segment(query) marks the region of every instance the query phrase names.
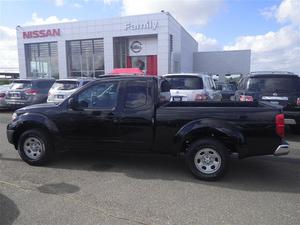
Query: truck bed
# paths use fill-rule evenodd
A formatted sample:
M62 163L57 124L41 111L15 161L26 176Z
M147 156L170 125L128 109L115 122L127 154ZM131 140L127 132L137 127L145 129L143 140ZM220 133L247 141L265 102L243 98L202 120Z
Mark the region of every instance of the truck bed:
M233 102L235 101L229 102L208 102L210 101L204 102L191 102L185 101L187 102L170 102L165 105L165 107L235 107L233 108L240 107L268 107L280 109L282 107L270 104L271 103L263 102Z

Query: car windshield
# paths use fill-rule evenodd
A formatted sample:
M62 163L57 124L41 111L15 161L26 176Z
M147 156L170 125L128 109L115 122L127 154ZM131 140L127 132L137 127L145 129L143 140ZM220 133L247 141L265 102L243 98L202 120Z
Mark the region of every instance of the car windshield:
M202 78L195 76L168 76L165 78L169 81L171 88L171 89L175 89L192 90L203 89L203 82Z
M248 83L248 89L249 91L270 92L274 93L275 92L283 92L300 91L300 80L299 78L289 77L276 77L272 76L274 77L255 77L250 79Z
M10 89L13 90L24 89L31 88L32 86L32 82L30 81L14 81L11 86Z
M79 86L79 82L77 81L56 81L51 88L53 90L71 90L75 89Z
M228 83L221 85L222 89L222 91L236 91L237 87L236 89L236 85L232 84L226 84Z

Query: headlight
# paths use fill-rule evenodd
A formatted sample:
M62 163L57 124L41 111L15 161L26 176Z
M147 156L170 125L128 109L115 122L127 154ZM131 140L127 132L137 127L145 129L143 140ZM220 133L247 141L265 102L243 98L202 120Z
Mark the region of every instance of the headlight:
M14 121L17 117L18 116L17 113L13 113L12 117L12 121Z

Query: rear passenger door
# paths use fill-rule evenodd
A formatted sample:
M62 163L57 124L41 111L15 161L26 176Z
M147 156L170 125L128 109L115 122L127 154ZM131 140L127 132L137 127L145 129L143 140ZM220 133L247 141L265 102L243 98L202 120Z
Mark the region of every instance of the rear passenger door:
M132 80L125 83L124 87L123 104L123 111L120 118L119 124L121 140L121 147L123 150L134 151L147 151L152 149L153 137L154 115L154 105L153 101L154 93L154 86L152 80Z

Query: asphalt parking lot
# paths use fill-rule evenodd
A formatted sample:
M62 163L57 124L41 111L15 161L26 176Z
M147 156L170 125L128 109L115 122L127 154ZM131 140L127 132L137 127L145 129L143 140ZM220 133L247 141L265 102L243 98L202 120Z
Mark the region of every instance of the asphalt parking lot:
M21 224L30 225L61 224L65 225L72 224L148 224L238 224L299 224L300 218L300 136L289 135L288 140L291 145L291 155L276 158L272 156L251 158L243 160L233 158L231 167L229 172L223 180L216 182L205 182L194 179L182 160L164 156L142 155L123 155L96 153L64 153L57 156L54 162L45 167L31 167L20 160L16 152L6 139L6 125L10 119L12 113L0 111L0 225Z

